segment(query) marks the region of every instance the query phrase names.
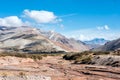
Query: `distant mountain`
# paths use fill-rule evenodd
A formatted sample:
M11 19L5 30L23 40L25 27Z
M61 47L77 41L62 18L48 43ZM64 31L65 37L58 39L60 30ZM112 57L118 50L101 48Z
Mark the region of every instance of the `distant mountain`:
M49 31L48 32L46 31L42 31L38 29L26 26L18 27L12 27L0 26L0 50L3 51L17 51L33 53L38 52L62 52L60 51L65 52L72 52L70 51L74 52L83 51L90 49L87 46L82 43L78 43L77 40L71 39L69 39L62 35L58 33Z
M120 38L112 41L110 41L108 42L102 46L94 50L99 51L113 51L119 49L120 49Z
M92 49L97 48L103 45L110 40L106 40L103 38L95 38L95 39L87 41L84 41L84 43L90 47Z
M103 38L95 38L95 39L88 41L84 41L84 43L89 44L102 45L103 45L110 40L106 40Z

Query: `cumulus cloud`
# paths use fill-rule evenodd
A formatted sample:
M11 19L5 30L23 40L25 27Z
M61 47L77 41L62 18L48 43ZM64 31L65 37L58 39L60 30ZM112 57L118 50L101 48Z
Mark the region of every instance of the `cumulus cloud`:
M55 24L53 25L57 24L63 20L61 19L54 14L54 12L47 11L43 10L37 11L39 10L27 10L27 9L22 12L25 14L18 16L9 16L1 18L0 19L0 26L17 26L15 27L24 26L31 26L38 27L42 25L43 24L51 24L49 25Z
M110 29L108 25L103 25L105 26L98 26L97 29L100 30L109 30Z
M23 26L24 24L21 19L20 19L16 16L10 16L8 17L0 18L0 25L3 26Z
M26 10L28 9L24 10L24 15L25 17L29 17L29 18L34 20L38 23L49 23L59 21L59 18L57 21L57 16L54 16L56 15L52 12L43 10L40 11L36 10Z

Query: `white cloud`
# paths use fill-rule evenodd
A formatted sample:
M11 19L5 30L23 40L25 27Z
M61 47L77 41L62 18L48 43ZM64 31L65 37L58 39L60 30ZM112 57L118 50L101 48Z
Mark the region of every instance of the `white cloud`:
M77 38L82 41L86 40L86 39L85 35L81 34L79 34L81 35Z
M103 27L97 27L98 30L103 30Z
M72 38L70 37L81 40L82 41L91 40L95 38L103 38L107 40L112 40L116 39L120 37L119 35L120 33L118 29L118 31L110 30L105 31L103 30L97 30L93 28L89 28L91 29L83 29L79 30L67 31L63 33L63 34L69 38Z
M45 23L49 23L50 25L54 24L55 25L62 21L62 19L58 18L53 12L42 10L41 11L35 10L24 10L23 13L24 11L24 15L18 16L9 16L1 18L0 19L0 26L17 26L15 27L24 26L28 26L41 27L42 24L45 24L48 25Z
M105 24L104 29L109 30L110 29L108 25L106 25Z
M110 29L108 25L103 25L105 26L98 26L97 29L100 30L109 30Z
M10 16L8 17L0 18L0 25L3 26L14 26L18 27L19 26L23 26L24 24L21 19L20 19L16 16Z
M57 21L57 16L54 16L56 15L52 12L41 10L42 11L34 10L29 11L31 10L24 10L24 16L28 17L34 20L38 23L49 23L59 21L59 18Z

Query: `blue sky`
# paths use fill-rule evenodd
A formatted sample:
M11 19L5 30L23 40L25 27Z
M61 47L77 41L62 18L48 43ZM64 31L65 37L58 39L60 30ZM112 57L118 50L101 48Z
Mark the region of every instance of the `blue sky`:
M11 0L13 1L7 0L1 0L0 5L0 17L2 21L8 21L5 23L8 23L11 18L9 20L5 18L11 16L15 16L21 20L21 21L22 22L18 21L20 25L22 23L20 22L28 23L32 23L31 26L39 28L45 30L55 30L55 31L65 35L65 36L70 37L71 37L82 40L89 40L95 38L103 38L112 40L120 37L119 35L120 33L120 0L19 0L21 1L15 0ZM54 13L47 17L49 17L48 19L45 15L47 21L38 21L42 19L40 18L40 19L35 16L31 16L33 11L40 11L41 14L41 11L45 12L47 12L45 11ZM41 16L41 15L37 15L37 17L42 17ZM14 19L15 20L16 18L14 17ZM13 17L12 18L13 21ZM2 22L1 24L3 24ZM53 17L50 17L51 16Z

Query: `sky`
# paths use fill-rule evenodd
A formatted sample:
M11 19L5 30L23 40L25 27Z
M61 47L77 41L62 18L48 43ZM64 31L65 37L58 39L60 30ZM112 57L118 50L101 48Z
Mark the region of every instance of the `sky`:
M21 1L15 0L1 0L0 5L0 25L5 26L21 26L25 25L30 26L41 29L42 30L47 30L55 31L64 35L70 38L72 37L73 38L78 39L83 41L90 40L96 38L104 38L108 40L113 40L119 38L120 38L120 0L19 0Z

